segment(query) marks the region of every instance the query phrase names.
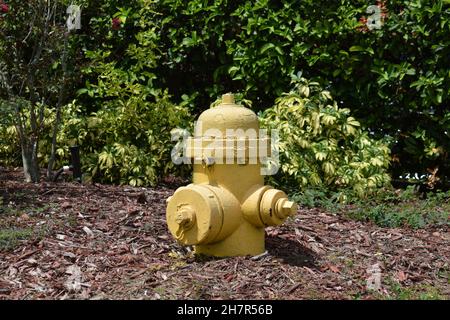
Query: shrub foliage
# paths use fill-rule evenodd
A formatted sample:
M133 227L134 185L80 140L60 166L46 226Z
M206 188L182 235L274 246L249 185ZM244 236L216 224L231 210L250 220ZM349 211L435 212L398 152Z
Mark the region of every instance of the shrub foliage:
M372 191L389 183L390 179L386 172L389 164L390 154L388 146L382 141L376 140L370 137L368 132L363 130L360 124L354 117L350 116L350 110L345 108L339 108L337 102L332 99L330 92L321 88L317 82L310 82L303 78L296 78L294 89L278 98L274 106L263 113L262 118L265 127L279 130L281 173L278 177L278 183L299 188L310 187L332 189L350 188L359 196L367 195Z
M70 2L83 7L82 28L70 43L76 57L70 70L85 69L70 89L68 102L76 98L81 111L76 117L86 118L97 117L120 117L131 112L147 116L147 110L154 110L159 102L171 110L181 118L164 118L161 127L148 119L144 121L147 130L166 133L166 127L183 123L187 112L197 115L224 92L239 92L244 99L252 101L255 111L263 111L289 87L289 77L301 70L306 78L318 83L335 97L337 105L325 103L322 111L331 115L320 119L333 119L338 123L347 107L373 137L382 138L390 137L392 154L390 172L395 179L408 173L422 175L432 173L433 183L446 182L450 176L450 113L448 109L450 88L449 57L450 6L448 1L400 0L379 1L375 0L280 0L237 1L225 0L135 0L81 0ZM317 176L298 173L310 183L319 182L329 185L353 184L365 188L365 183L377 185L386 179L375 178L367 167L349 181L336 179L324 171L345 176L340 164L317 159ZM371 18L367 11L369 4L380 7L382 25L380 29L369 30L365 23ZM114 144L105 137L88 154L98 154L95 159L115 153ZM130 179L123 178L128 170L120 174L99 167L100 176L111 175L111 181L135 182L142 172ZM367 133L355 134L345 131L343 135L353 137L353 148L372 140ZM143 143L136 140L136 129L124 130L124 123L120 127L125 136L132 136L129 145L140 149ZM10 14L18 14L14 21L20 18L20 1L12 1ZM167 88L175 105L168 107L168 96L160 88ZM85 84L75 98L74 93L79 79ZM315 140L314 149L332 147ZM349 120L348 130L361 130ZM303 185L302 179L297 177L294 185ZM0 19L0 25L6 21L6 13ZM142 156L136 151L128 151L134 156ZM324 122L326 132L332 125ZM4 38L12 41L11 34L6 34ZM44 69L38 74L47 74L49 70ZM347 113L342 119L350 119ZM61 1L66 6L70 1ZM120 144L129 139L124 137Z

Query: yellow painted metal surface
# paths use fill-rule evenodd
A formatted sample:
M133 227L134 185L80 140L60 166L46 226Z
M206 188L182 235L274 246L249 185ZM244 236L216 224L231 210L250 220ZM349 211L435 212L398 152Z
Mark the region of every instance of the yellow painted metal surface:
M265 185L259 160L252 158L252 152L262 144L252 143L261 139L259 135L259 120L254 112L235 103L233 94L223 95L222 103L218 107L207 110L199 118L200 128L190 143L194 163L193 184L180 188L167 201L166 217L169 230L176 240L182 245L194 245L196 253L219 257L232 256L259 255L265 251L265 235L264 228L268 226L278 226L297 211L297 205L289 200L284 192ZM223 149L217 148L213 151L208 149L211 141L219 141ZM229 134L239 132L238 137ZM248 138L240 139L242 133L244 137L248 134Z

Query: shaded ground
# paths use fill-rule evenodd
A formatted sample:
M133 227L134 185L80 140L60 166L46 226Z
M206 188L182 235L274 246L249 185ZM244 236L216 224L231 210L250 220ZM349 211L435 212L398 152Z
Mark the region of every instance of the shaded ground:
M163 187L150 189L97 185L82 185L67 183L30 185L22 183L20 172L0 172L0 195L4 203L0 207L0 299L7 299L216 299L360 299L395 298L418 299L433 298L450 299L450 235L448 226L418 230L381 228L369 223L358 222L325 212L301 209L296 217L280 228L268 228L267 233L267 254L256 258L245 257L222 259L208 259L194 256L191 250L177 245L168 233L165 222L165 199L173 193L173 188Z

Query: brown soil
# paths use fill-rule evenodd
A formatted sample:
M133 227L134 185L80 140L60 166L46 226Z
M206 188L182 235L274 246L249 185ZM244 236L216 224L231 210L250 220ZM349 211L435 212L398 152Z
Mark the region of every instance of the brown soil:
M354 221L316 209L310 210L300 209L297 216L281 227L267 229L267 254L256 258L245 257L214 259L194 256L191 248L183 248L175 242L168 232L165 221L165 199L173 193L174 187L143 188L65 183L41 183L36 185L23 183L20 171L0 171L0 197L4 197L0 210L0 257L0 299L319 299L440 298L448 299L450 295L450 235L448 227L432 228L419 230L379 228L373 224ZM8 233L24 230L29 234L9 243ZM367 283L375 280L372 290L368 290ZM373 271L378 267L380 272Z

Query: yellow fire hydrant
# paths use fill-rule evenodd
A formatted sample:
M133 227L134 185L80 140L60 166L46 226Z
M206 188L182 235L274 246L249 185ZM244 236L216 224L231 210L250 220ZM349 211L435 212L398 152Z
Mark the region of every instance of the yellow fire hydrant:
M188 140L186 152L194 161L193 170L193 184L178 189L167 201L166 217L169 230L178 242L184 245L194 245L196 253L219 257L232 256L259 255L265 252L265 227L280 225L290 216L297 212L297 205L289 200L284 192L265 185L261 169L260 155L264 148L269 149L267 137L261 137L258 118L254 112L236 103L233 94L225 94L219 107L207 110L200 116L194 137Z

